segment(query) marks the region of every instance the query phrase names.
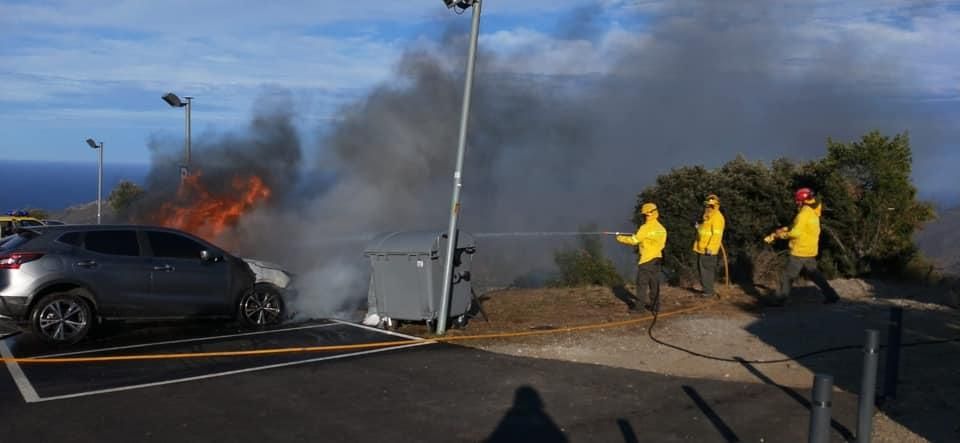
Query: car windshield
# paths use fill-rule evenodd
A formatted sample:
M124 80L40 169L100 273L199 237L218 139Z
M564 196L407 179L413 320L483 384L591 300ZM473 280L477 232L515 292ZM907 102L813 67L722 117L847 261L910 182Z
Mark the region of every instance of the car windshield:
M29 220L21 220L17 223L21 226L26 227L43 226L43 223L37 222L39 221Z

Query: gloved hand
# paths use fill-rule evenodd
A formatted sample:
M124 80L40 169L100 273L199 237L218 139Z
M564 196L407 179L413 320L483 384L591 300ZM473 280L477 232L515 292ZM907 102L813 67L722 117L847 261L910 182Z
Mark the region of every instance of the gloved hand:
M765 243L770 244L771 244L775 241L776 237L776 234L771 234L763 238Z

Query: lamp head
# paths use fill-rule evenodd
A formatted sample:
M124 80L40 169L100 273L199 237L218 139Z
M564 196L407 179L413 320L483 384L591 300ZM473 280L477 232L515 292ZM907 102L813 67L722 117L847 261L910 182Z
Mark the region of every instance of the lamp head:
M178 96L172 93L168 93L162 96L163 100L173 107L181 107L185 106Z

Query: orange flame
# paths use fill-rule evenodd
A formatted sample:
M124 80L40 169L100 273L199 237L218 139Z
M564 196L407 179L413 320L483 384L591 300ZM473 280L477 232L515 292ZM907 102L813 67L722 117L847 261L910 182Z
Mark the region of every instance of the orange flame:
M271 191L258 176L251 176L244 178L235 175L231 183L231 191L222 195L216 195L210 192L200 180L201 176L200 170L184 178L179 187L175 201L167 202L162 205L155 218L160 225L183 230L209 240L215 240L221 236L227 228L235 226L241 216L249 212L259 203L268 199L271 195Z

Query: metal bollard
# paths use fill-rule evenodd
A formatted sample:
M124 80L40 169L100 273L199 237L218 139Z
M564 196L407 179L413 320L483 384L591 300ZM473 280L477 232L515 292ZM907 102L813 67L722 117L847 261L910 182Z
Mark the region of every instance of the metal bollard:
M857 443L869 443L871 440L876 386L878 367L879 331L871 329L866 331L866 340L864 348L864 360L860 394L859 399L857 433Z
M888 333L886 359L884 378L884 399L895 399L899 376L900 356L900 351L902 335L903 311L902 307L892 307L888 329Z
M830 434L833 379L832 375L816 374L814 378L814 385L812 391L811 414L808 443L829 443L830 439Z

